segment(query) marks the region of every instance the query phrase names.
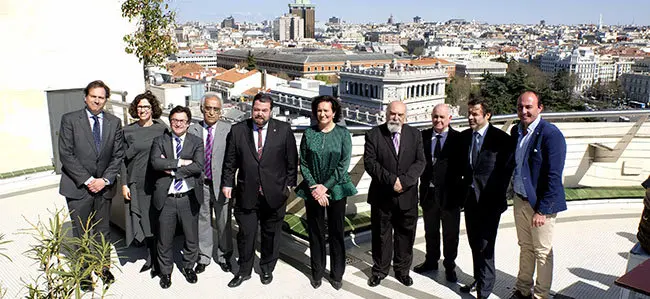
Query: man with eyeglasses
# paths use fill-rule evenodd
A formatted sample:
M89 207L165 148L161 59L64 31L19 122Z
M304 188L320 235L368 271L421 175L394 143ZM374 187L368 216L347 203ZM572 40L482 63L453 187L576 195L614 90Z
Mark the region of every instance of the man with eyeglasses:
M221 120L222 101L218 93L207 92L202 99L200 107L203 114L203 121L192 123L187 132L202 138L204 147L205 157L203 176L203 201L199 215L199 259L195 270L197 274L205 271L206 266L210 264L212 257L224 272L230 272L232 267L230 260L233 250L231 219L232 207L232 201L224 196L221 191L221 175L224 156L226 148L226 139L231 127L230 123ZM212 218L214 213L216 220L215 227L217 235L213 235ZM213 245L217 247L216 256L213 257Z
M202 176L204 160L204 152L202 140L194 135L186 134L191 116L190 108L177 106L170 111L169 119L172 133L168 132L154 139L150 155L150 160L156 182L153 197L153 205L158 211L158 241L157 246L160 271L160 286L164 289L171 287L171 274L174 262L173 255L173 243L177 223L180 222L185 238L185 243L182 251L183 259L181 272L189 283L197 283L197 277L194 269L194 265L198 259L199 246L198 233L198 216L203 199Z

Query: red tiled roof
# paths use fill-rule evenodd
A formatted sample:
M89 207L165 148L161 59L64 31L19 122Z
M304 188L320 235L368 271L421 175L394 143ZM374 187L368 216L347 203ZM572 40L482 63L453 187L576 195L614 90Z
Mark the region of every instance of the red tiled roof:
M237 68L233 68L221 74L214 77L214 80L225 81L225 82L234 83L258 73L258 71L256 70L249 71L245 73L240 72Z

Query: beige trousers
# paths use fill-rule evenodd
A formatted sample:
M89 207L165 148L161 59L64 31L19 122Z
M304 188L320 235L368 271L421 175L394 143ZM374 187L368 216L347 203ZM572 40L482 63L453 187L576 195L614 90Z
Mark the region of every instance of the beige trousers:
M534 298L549 298L553 272L553 254L552 245L553 233L557 214L546 215L546 220L544 225L540 227L533 227L532 222L534 211L528 202L516 197L514 200L514 215L520 253L519 271L517 276L516 289L520 291L523 295L530 295L533 287L533 275L537 267L537 275L534 287L533 294Z

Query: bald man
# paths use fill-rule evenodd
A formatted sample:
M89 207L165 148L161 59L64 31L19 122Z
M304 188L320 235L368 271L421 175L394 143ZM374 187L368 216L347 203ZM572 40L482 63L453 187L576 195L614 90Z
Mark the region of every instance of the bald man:
M405 124L406 114L406 104L398 101L389 104L386 111L387 122L381 125L373 127L365 136L364 166L366 171L372 178L367 197L371 208L372 254L373 260L372 274L367 283L372 287L377 286L388 274L392 259L395 274L398 281L407 286L412 285L413 281L409 274L412 261L412 257L418 211L417 207L418 199L418 180L426 165L421 134L418 130Z
M456 156L459 151L460 133L449 126L452 118L447 104L437 104L431 113L432 123L432 128L422 131L423 148L426 159L426 167L420 178L420 204L423 210L423 217L425 229L426 252L425 261L414 268L414 272L421 273L438 270L438 261L441 255L440 244L440 228L442 222L443 248L445 274L446 280L450 282L457 282L457 276L455 270L455 262L459 240L460 212L459 201L460 197L456 192L459 182L459 169L464 165L457 162Z

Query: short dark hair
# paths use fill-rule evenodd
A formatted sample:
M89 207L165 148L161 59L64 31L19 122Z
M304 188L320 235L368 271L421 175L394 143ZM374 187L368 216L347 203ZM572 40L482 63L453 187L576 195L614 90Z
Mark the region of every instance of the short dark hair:
M321 95L313 98L311 105L312 115L315 119L317 116L318 105L323 102L329 102L331 105L332 110L334 113L333 122L337 124L340 120L341 116L341 107L337 100L333 97L328 95Z
M129 113L132 118L138 118L137 107L141 100L145 99L151 104L152 114L152 119L158 119L162 115L162 111L161 106L155 95L153 95L151 91L148 90L144 93L137 95L131 103L128 110Z
M542 107L543 103L542 104L542 99L538 93L532 90L525 90L525 91L521 93L519 97L517 98L517 102L518 102L522 95L526 93L530 93L534 94L538 101L538 107Z
M483 113L484 116L488 114L491 114L491 111L487 101L484 97L477 95L470 95L470 98L467 104L469 106L467 107L472 106L481 105L481 109Z
M91 82L83 89L85 98L89 95L89 91L92 89L97 88L102 88L104 89L106 94L106 98L110 98L110 89L103 81L99 80L96 80Z
M180 113L185 113L188 119L188 122L190 122L192 117L190 109L187 107L178 105L172 109L169 114L169 120L171 124L171 119L173 114Z
M259 93L257 94L256 94L253 100L252 106L254 106L255 102L258 101L262 103L270 103L272 109L274 104L273 100L269 94L263 93Z

